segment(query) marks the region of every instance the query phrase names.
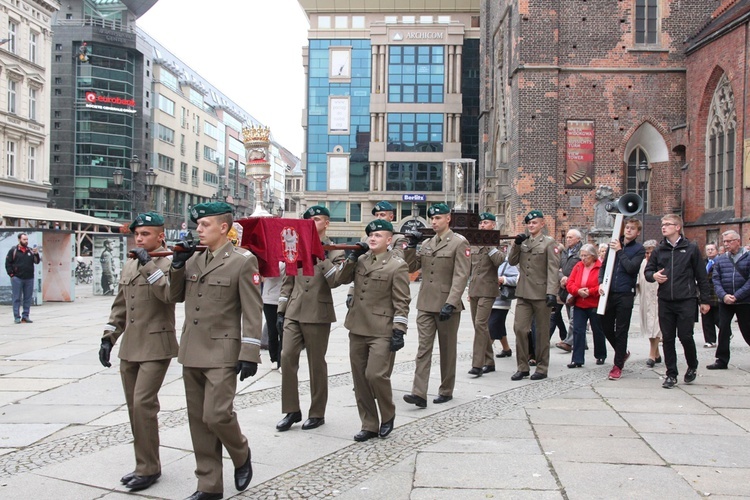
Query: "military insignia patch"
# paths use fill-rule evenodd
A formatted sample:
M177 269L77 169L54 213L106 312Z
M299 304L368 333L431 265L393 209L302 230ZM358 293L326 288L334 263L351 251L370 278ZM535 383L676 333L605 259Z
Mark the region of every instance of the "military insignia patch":
M471 255L471 249L467 247L465 250L465 253L466 257L470 257Z
M294 227L288 226L290 227L284 227L281 232L282 248L282 252L287 263L289 264L293 264L297 262L298 254L298 246L299 236Z
M559 252L559 248L556 246L555 245L554 252L556 254L560 253Z
M261 279L260 274L258 273L254 273L252 278L253 284L257 286L260 285Z

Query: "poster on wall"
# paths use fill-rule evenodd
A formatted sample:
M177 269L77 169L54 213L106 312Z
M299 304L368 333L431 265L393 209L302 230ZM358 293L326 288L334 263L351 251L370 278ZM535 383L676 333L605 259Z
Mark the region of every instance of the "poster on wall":
M349 134L350 128L350 102L348 96L331 96L329 99L329 134Z
M46 256L41 267L43 271L43 300L51 302L71 302L75 300L75 293L73 263L75 252L74 234L70 232L58 231L49 231L44 233L43 238L44 248Z
M566 180L565 184L567 188L594 188L594 150L595 138L594 121L582 120L568 120L566 130Z
M349 167L349 155L345 156L329 156L328 160L329 162L329 190L341 190L348 191Z
M28 237L28 246L31 247L37 246L41 260L40 264L34 266L35 271L34 282L34 290L32 304L34 306L42 304L42 266L44 262L44 258L42 240L43 233L40 231L26 231L22 229L16 228L0 231L0 253L4 262L12 248L16 247L19 244L18 235L24 232ZM12 305L12 288L11 279L6 270L4 269L0 276L0 304L7 305Z
M116 295L119 277L123 264L123 260L125 256L124 239L113 235L114 236L94 236L93 260L94 266L94 295Z

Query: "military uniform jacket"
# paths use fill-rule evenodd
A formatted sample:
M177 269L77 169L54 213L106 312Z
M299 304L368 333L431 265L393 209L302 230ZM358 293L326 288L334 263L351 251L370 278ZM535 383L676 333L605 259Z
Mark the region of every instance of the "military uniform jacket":
M187 367L200 368L234 367L238 360L260 363L260 343L262 328L262 302L260 290L260 278L257 259L250 251L235 247L229 242L215 251L213 260L206 265L206 253L195 253L181 269L170 268L170 301L185 302L185 321L181 335L178 361Z
M303 276L301 268L296 276L285 276L279 297L278 314L284 314L285 318L294 320L301 323L332 323L336 321L331 288L335 288L335 275L338 265L342 263L345 258L345 252L341 250L326 251L326 259L315 264L313 276ZM329 239L322 241L323 245L333 244Z
M421 311L438 313L446 302L454 307L458 312L464 309L461 298L466 288L471 266L471 253L467 239L449 229L441 239L440 243L436 243L437 236L425 241L418 252L413 248L404 249L404 257L409 266L409 273L422 268L422 281L417 302L417 309Z
M560 267L560 257L558 245L551 237L541 234L536 237L531 237L527 239L520 245L513 244L508 258L509 264L517 266L519 271L519 277L515 296L530 300L545 300L547 295L557 295L560 287L558 275Z
M352 334L375 337L391 337L394 328L406 332L407 328L410 297L408 266L405 261L389 250L379 256L374 263L372 253L368 252L363 255L355 262L347 258L335 273L335 286L353 282L353 304L346 314L345 326Z
M472 253L471 273L469 280L468 296L473 297L488 297L493 298L497 297L499 293L498 280L498 268L505 260L505 254L494 247L480 247Z
M103 338L108 338L114 345L122 335L118 358L131 362L142 362L167 359L177 356L178 348L175 331L175 305L169 301L169 287L166 275L171 265L171 258L161 258L157 257L141 267L137 259L129 259L123 268L119 282L119 289L112 306L110 315Z

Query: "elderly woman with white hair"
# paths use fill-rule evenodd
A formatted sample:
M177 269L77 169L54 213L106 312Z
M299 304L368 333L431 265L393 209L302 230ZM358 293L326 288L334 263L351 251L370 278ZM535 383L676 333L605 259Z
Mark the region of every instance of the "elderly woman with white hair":
M640 328L642 333L649 339L650 345L649 359L647 360L647 364L650 368L662 361L658 347L662 336L659 325L658 316L658 282L650 283L645 279L644 270L651 254L658 244L656 240L651 239L646 241L643 245L646 252L644 259L641 265L636 285L636 294L639 298L640 306Z
M573 333L574 339L571 363L567 364L568 368L578 368L584 366L586 325L590 323L594 338L595 356L600 356L600 349L606 349L604 333L601 328L600 321L597 311L599 300L599 272L602 264L598 257L597 248L591 244L584 244L580 250L581 261L574 266L566 285L567 290L574 299L575 313L573 317Z

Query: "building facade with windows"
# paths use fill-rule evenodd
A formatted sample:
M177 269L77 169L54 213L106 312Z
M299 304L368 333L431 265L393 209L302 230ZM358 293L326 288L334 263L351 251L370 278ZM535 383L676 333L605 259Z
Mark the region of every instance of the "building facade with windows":
M0 0L0 23L0 150L3 154L0 158L0 200L25 205L46 206L50 188L49 175L49 109L51 84L50 79L51 26L53 17L60 7L59 2L54 0Z
M479 1L447 4L436 0L393 2L367 1L359 8L299 0L310 21L309 46L302 51L307 83L304 117L306 148L302 156L303 193L294 209L301 211L314 204L325 205L331 213L330 236L338 241L359 239L371 217L371 209L379 201L388 199L396 208L397 226L415 218L424 224L428 205L445 199L443 172L444 159L477 158L479 101Z
M135 213L153 209L164 214L168 239L176 239L184 227L195 227L188 217L191 205L213 199L221 199L235 205L237 219L250 215L255 207L255 183L245 175L245 151L241 133L244 126L261 125L258 121L145 32L137 28L135 23L156 1L77 0L69 2L54 23L52 127L51 134L52 198L58 207L101 218L125 222L131 220ZM271 151L275 171L270 179L282 178L272 185L269 179L263 182L263 202L269 205L273 195L283 202L283 189L275 190L273 186L282 185L285 166L278 147ZM116 183L118 174L122 176L121 186Z
M613 199L628 191L635 192L645 199L646 238L660 237L659 216L676 211L695 221L698 215L685 209L683 188L687 176L693 178L695 166L687 160L688 136L697 133L687 109L692 106L687 89L687 61L685 40L705 25L720 2L700 0L625 0L618 2L563 2L503 0L482 6L484 83L481 94L480 204L498 214L501 232L512 233L523 229L522 218L531 209L541 209L547 216L549 232L559 241L570 227L608 240L611 234L596 215L610 194ZM639 182L639 170L650 171L650 182Z

